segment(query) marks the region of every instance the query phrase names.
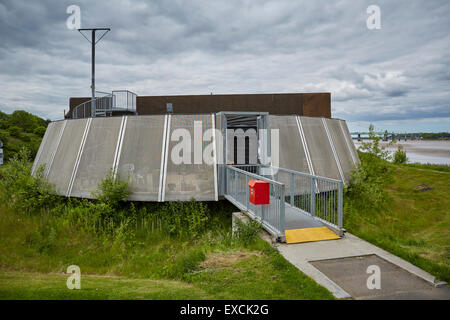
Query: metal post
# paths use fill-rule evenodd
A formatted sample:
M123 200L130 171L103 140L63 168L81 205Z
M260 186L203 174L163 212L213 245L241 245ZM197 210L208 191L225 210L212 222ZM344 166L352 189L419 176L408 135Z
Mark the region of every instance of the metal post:
M310 212L312 216L315 216L315 184L314 177L310 177Z
M91 100L91 116L95 118L96 112L95 89L95 47L96 43L100 41L106 33L110 31L110 28L86 28L84 29L78 29L78 30L91 44ZM105 32L103 34L97 41L95 35L97 30ZM84 35L82 31L91 31L91 40L90 40Z
M248 211L249 203L249 188L248 184L249 180L248 178L249 178L247 174L246 177L246 187L245 185L246 191L246 208Z
M285 228L285 203L284 199L285 195L285 187L286 186L282 185L278 187L282 190L280 190L280 231L282 236L284 236Z
M238 196L237 198L238 192L238 172L235 171L234 173L235 177L235 199L238 200Z
M91 55L91 81L92 99L96 98L95 97L95 42L95 29L92 30L91 50L92 54Z
M91 117L95 117L96 115L96 109L95 92L95 42L95 29L92 29L91 32L92 33L91 38L91 89Z
M224 174L225 178L224 180L228 181L230 177L228 166L224 165ZM228 185L230 184L225 184L224 187L224 195L229 195Z
M291 206L294 206L294 186L295 188L294 183L294 174L292 173L290 173L290 202Z
M341 181L338 186L338 225L341 230L343 227L343 184Z

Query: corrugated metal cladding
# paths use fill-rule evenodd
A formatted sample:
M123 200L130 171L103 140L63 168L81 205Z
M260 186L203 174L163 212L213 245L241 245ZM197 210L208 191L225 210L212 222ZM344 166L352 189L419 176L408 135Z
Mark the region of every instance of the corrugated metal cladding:
M139 201L170 201L195 199L201 201L217 200L222 191L218 189L218 180L225 178L216 164L219 156L214 156L214 152L220 155L222 146L217 140L214 144L215 134L210 129L220 129L223 119L218 115L210 114L131 116L66 120L51 123L48 127L33 165L33 175L41 164L45 166L44 174L55 187L59 194L73 197L92 198L101 180L109 173L128 181L132 192L129 199ZM269 115L270 128L279 130L280 144L279 167L347 181L353 165L359 161L357 153L344 120L296 116L292 115L282 116ZM185 148L179 149L183 133L189 133L191 139L184 144ZM280 180L288 186L290 182L287 177L279 176ZM177 165L175 158L189 160ZM201 150L201 157L194 156L194 150ZM201 121L201 126L196 127L197 121ZM194 143L200 137L201 143Z

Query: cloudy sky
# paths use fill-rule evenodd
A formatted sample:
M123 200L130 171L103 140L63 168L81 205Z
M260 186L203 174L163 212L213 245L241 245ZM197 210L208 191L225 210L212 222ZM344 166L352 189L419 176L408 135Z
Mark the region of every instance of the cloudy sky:
M0 110L7 112L23 109L53 120L62 118L70 96L90 96L90 44L76 31L67 29L67 7L74 4L81 8L81 27L111 27L112 31L97 44L96 90L128 89L142 95L304 92L332 92L332 116L346 119L354 130L363 128L371 122L378 128L399 131L450 131L450 1L377 1L260 1L206 1L142 1L132 0L96 1L0 0ZM368 6L374 4L381 8L381 29L368 30L366 23Z

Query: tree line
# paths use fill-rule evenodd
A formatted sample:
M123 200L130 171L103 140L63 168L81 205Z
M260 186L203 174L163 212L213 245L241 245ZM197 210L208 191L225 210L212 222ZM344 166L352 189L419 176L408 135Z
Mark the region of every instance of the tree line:
M17 110L10 114L0 111L0 139L3 143L4 155L4 161L6 162L10 159L22 149L23 146L30 150L33 159L36 154L47 127L49 121L22 110Z

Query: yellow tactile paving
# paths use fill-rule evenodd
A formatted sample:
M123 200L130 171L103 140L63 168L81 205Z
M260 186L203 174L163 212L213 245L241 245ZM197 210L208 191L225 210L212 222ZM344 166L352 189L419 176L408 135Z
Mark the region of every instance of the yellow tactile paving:
M340 237L338 236L326 227L316 227L312 228L296 229L287 230L285 231L286 243L294 243L309 242L327 240L339 239Z

